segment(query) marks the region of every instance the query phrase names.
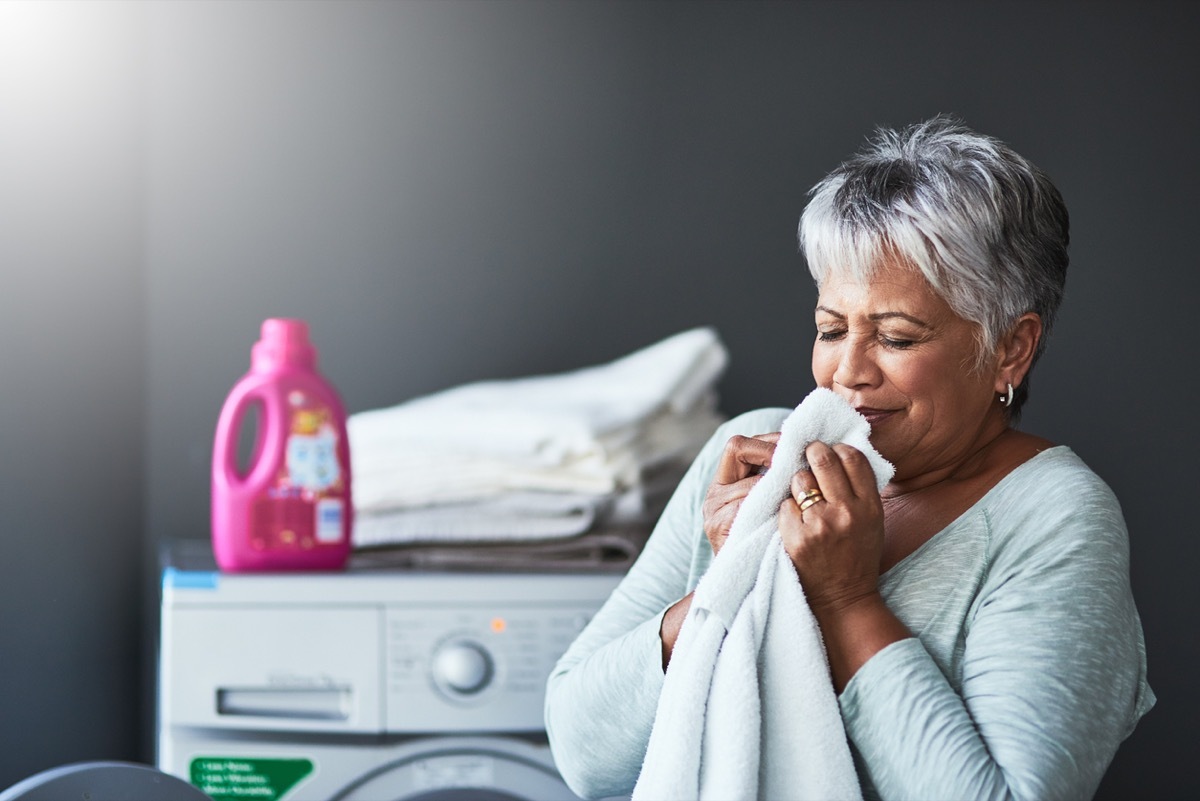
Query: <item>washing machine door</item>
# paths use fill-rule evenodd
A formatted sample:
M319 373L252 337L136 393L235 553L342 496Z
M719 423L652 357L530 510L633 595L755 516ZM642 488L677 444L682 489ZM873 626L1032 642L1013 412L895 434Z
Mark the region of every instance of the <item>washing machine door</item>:
M396 757L344 789L333 801L577 801L578 797L569 790L555 769L547 747L516 740L494 737L469 738L442 737L418 741L397 752Z

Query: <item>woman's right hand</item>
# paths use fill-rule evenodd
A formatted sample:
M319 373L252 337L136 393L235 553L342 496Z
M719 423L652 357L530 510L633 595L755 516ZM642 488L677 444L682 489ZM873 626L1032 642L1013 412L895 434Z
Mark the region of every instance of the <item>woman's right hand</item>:
M779 436L779 432L749 437L736 435L728 441L711 484L708 489L702 507L704 530L715 555L727 539L733 521L742 502L770 465Z
M727 538L734 519L744 499L769 466L780 434L776 432L750 437L735 435L727 443L702 505L703 526L715 556ZM690 608L693 592L689 594L666 610L660 625L663 670L667 669L679 632Z

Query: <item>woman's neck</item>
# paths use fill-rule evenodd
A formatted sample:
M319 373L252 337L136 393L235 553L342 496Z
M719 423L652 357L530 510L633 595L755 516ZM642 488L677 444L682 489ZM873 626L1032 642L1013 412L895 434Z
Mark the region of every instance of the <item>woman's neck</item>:
M888 570L940 531L950 525L975 504L1010 472L1039 453L1053 446L1051 442L1005 426L955 464L939 471L930 471L919 476L919 480L905 480L890 483L883 491L885 530L885 543L880 566L881 572Z
M1015 464L1004 469L1003 465L1008 461L1005 457L1007 443L1024 435L1008 426L1008 419L1002 415L989 418L967 445L958 454L914 475L901 475L890 482L881 493L885 501L905 497L945 485L968 481L981 476L986 476L999 469L1010 470Z

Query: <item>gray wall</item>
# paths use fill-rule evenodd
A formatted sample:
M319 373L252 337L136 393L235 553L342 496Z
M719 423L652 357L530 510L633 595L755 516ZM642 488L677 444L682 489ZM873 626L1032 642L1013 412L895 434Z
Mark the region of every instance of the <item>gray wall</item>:
M66 84L30 95L24 74L0 56L0 258L5 274L3 327L6 550L0 654L0 786L39 768L89 755L150 759L150 662L153 625L155 551L162 542L207 537L208 463L216 414L267 315L307 317L325 370L355 412L471 380L555 371L606 360L693 324L717 325L734 358L721 392L726 412L794 403L813 385L807 365L814 292L796 253L795 225L810 185L854 150L875 124L901 125L947 110L1010 142L1055 177L1073 213L1073 266L1061 322L1039 371L1023 427L1074 447L1119 493L1131 528L1135 589L1147 632L1152 681L1161 701L1119 753L1100 797L1185 797L1197 731L1196 640L1187 621L1200 599L1187 571L1197 554L1191 497L1199 472L1183 452L1198 430L1185 405L1198 391L1190 338L1197 285L1192 227L1196 212L1200 10L1194 4L976 3L524 3L500 2L90 4L111 16L91 55L63 46L49 76Z
M143 8L132 4L31 4L2 2L0 10L0 430L0 787L48 765L103 755L132 755L136 750L143 693L138 681L143 586L145 395L145 308L142 261L143 82L145 33Z

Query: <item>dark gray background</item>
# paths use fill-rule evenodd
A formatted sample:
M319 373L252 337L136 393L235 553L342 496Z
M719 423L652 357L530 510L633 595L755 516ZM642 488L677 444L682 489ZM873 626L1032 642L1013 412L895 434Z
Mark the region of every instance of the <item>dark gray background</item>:
M164 541L207 537L209 456L216 415L267 315L307 318L327 373L355 412L471 380L564 370L607 360L694 324L716 325L733 355L721 392L725 412L796 402L812 385L808 364L814 291L796 251L795 227L809 187L881 124L901 125L947 111L1011 143L1053 175L1071 207L1074 247L1066 302L1022 427L1074 447L1119 493L1131 531L1134 581L1158 704L1119 753L1099 797L1184 798L1192 793L1197 730L1196 460L1195 326L1200 6L1192 3L833 2L781 3L498 2L0 3L0 466L4 556L0 566L0 787L53 764L88 758L152 759L156 552Z

